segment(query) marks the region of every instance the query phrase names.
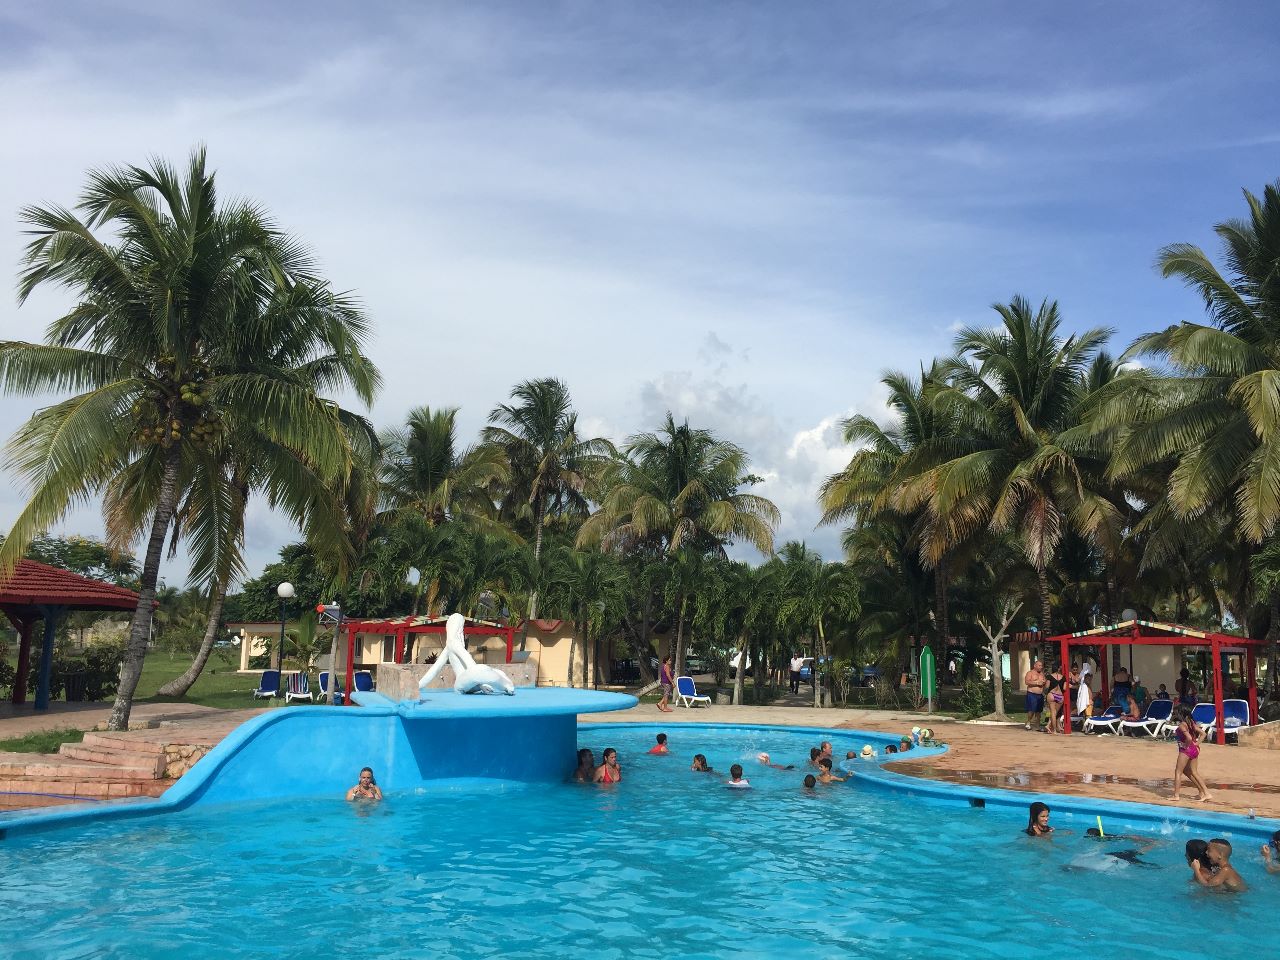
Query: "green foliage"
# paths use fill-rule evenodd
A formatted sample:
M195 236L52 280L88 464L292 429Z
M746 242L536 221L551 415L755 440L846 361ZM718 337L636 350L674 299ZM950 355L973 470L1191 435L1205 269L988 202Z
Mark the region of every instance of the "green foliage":
M975 675L963 683L955 706L966 719L976 719L992 713L995 709L993 685L991 681L982 679ZM1012 684L1008 681L1004 681L1004 695L1007 710L1013 702Z
M62 743L80 743L84 736L84 731L71 729L59 729L34 732L17 738L0 739L0 751L6 752L51 754L57 752Z

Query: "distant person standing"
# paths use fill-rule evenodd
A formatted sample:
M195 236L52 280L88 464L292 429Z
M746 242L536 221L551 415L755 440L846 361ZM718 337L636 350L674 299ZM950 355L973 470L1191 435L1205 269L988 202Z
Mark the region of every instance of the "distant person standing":
M1183 707L1192 708L1198 703L1198 690L1195 684L1190 678L1188 669L1184 668L1180 672L1179 678L1175 683L1175 691L1178 696L1178 701Z
M790 693L798 695L800 686L801 676L800 672L803 665L803 658L798 652L790 659Z
M673 712L669 704L673 686L673 678L670 655L662 658L658 681L662 692L660 700L656 707L662 712Z
M1092 671L1091 665L1087 661L1081 665L1076 698L1076 712L1086 718L1092 716L1093 708L1093 695L1090 676Z
M1044 693L1047 682L1041 661L1036 659L1024 678L1024 684L1026 691L1026 709L1027 721L1025 725L1025 729L1039 731L1041 727L1042 716L1044 708Z
M1131 695L1140 708L1144 708L1149 698L1149 692L1142 683L1139 677L1134 676L1131 691Z

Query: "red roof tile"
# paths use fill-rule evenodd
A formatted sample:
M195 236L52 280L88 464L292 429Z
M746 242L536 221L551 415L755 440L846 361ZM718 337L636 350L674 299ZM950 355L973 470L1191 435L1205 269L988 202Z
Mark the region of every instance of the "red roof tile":
M105 610L133 610L137 606L138 594L133 591L32 560L20 559L10 577L0 579L0 606L31 606L43 604Z

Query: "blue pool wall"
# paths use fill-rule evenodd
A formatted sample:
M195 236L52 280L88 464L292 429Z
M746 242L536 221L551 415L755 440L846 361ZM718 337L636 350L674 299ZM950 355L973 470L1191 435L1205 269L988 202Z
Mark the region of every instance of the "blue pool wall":
M832 741L837 766L850 775L855 786L908 795L932 804L996 813L1024 826L1030 803L1040 799L1051 807L1054 825L1082 832L1102 818L1105 831L1161 831L1167 826L1189 830L1207 839L1218 835L1263 844L1280 826L1280 819L1246 816L1207 810L948 783L909 775L912 763L902 763L899 773L884 766L902 761L903 756L883 753L883 745L899 741L899 736L876 732L818 727L787 727L753 724L734 724L735 729L811 735L813 747L825 740ZM682 723L678 725L615 723L580 723L579 739L589 738L589 745L606 745L610 728L647 729L683 738L684 731L727 729L727 724ZM841 759L849 749L859 749L868 742L880 753L873 761ZM948 748L941 746L913 748L908 757L917 760L946 753ZM945 738L946 726L933 727L935 734Z

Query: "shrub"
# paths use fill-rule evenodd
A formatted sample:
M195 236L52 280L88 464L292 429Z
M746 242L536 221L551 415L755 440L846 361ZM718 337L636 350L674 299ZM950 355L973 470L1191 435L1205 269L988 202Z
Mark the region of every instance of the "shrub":
M963 683L957 705L967 719L974 719L991 714L995 710L993 684L989 681L975 676ZM1009 681L1004 681L1004 696L1006 711L1008 710L1012 701L1012 688Z

